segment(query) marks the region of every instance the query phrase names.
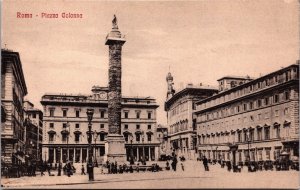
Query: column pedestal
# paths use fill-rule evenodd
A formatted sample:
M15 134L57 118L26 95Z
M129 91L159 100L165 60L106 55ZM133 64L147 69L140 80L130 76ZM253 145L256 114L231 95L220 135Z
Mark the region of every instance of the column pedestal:
M105 154L104 159L105 163L108 159L109 162L113 162L117 161L119 165L120 164L126 163L126 155L125 144L125 140L123 136L118 134L109 134L106 139L105 145L105 149L106 155Z

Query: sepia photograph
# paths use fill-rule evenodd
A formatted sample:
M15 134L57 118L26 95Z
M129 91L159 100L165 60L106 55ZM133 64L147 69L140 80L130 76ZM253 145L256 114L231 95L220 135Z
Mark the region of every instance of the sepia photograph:
M101 0L1 0L1 189L299 189L299 43L300 35L299 20L300 0L206 0L190 1L176 0L172 1L124 0L107 1Z

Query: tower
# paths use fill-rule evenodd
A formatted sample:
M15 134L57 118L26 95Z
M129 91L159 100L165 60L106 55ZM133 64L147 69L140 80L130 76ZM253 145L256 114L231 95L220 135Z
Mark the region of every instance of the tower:
M125 141L123 135L121 135L121 96L122 98L121 91L121 76L122 72L121 65L121 59L122 45L126 42L125 38L121 34L118 28L116 16L114 14L114 18L112 21L112 31L107 35L105 45L109 45L109 82L108 89L109 87L108 94L108 123L109 127L108 134L105 145L106 153L106 160L110 161L125 162L126 160L125 145Z
M175 92L174 88L173 87L174 83L173 82L173 77L170 72L167 74L167 75L166 79L168 87L167 95L167 99L171 98L174 94Z

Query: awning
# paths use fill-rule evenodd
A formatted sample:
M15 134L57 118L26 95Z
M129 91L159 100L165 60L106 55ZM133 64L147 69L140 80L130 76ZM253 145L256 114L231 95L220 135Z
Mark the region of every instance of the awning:
M126 134L130 135L133 134L127 131L126 131L122 133L124 134L122 135Z
M153 132L151 131L147 131L146 134L154 135L153 134Z
M285 151L283 151L280 155L285 156L290 154Z
M62 129L61 134L69 134L69 131L65 130L63 130Z
M25 159L22 157L18 155L13 155L23 163L25 163Z
M104 131L101 131L97 133L101 134L108 134L108 132Z
M56 134L56 132L52 130L48 131L48 134Z
M88 132L90 131L86 131L86 134L90 134L88 133L94 134L94 131Z

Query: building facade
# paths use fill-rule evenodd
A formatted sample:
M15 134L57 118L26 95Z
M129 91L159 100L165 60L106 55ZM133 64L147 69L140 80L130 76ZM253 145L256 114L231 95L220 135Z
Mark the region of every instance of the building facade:
M157 138L160 144L159 150L159 154L158 158L161 159L165 159L162 157L168 156L166 155L171 155L171 153L168 141L168 128L161 125L158 125L157 128Z
M24 104L25 118L25 124L24 122L26 134L25 132L26 139L25 148L27 161L40 161L42 158L41 149L42 151L43 123L43 115L42 111L34 107L34 105L30 102L25 100Z
M175 150L176 154L180 156L184 156L189 159L195 159L196 137L196 129L195 120L193 115L193 111L195 108L194 104L195 102L213 95L213 94L218 92L218 90L214 88L207 86L189 84L181 90L177 92L173 89L173 76L169 72L166 79L168 86L167 99L165 103L165 110L167 113L167 120L168 134L171 151Z
M102 87L94 86L92 89L92 95L77 95L55 94L45 94L42 98L41 102L44 110L43 124L44 128L43 135L43 159L53 163L62 162L66 162L67 159L76 163L83 163L87 161L88 151L88 142L87 138L88 126L88 122L86 113L87 109L94 109L94 116L92 122L92 142L94 158L97 162L101 162L106 154L105 149L105 143L108 132L108 111L107 113L108 104L107 99L108 91L108 87ZM144 98L138 97L123 97L121 103L122 103L121 118L121 133L125 139L125 144L127 160L133 156L136 162L145 158L145 160L157 160L159 147L159 142L156 137L156 110L158 106L155 99L148 97Z
M5 116L5 120L2 120L1 127L1 159L3 164L13 165L17 165L24 161L25 153L24 147L25 141L24 114L23 106L24 102L24 97L27 93L27 89L25 81L20 58L19 53L4 49L1 49L1 106L1 110L5 112L5 114L0 116Z
M290 158L299 157L299 72L299 63L297 63L253 80L245 81L220 92L218 94L197 102L195 114L197 121L197 132L199 156L205 156L209 159L214 160L220 160L233 161L234 158L238 163L244 163L250 161L260 161L277 160L282 152L285 151L289 154ZM237 146L237 150L231 151L232 146ZM219 79L219 83L224 81Z

